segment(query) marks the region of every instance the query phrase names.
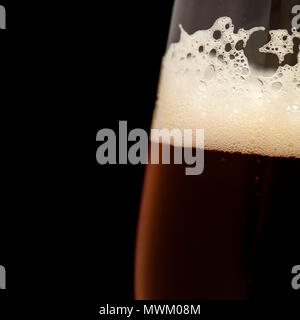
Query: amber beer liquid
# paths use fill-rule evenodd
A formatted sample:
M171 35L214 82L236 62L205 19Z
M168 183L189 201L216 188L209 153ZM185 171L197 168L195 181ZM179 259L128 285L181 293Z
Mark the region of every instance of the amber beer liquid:
M211 29L188 34L182 28L180 41L170 46L163 62L157 103L151 128L197 128L205 130L204 172L200 175L186 176L185 171L186 165L164 164L147 166L142 196L136 243L135 272L135 299L190 299L215 300L248 299L260 287L259 269L264 257L258 254L262 250L264 234L267 227L295 210L298 206L300 179L300 55L295 66L283 65L272 74L253 69L249 65L243 50L235 45L241 40L245 45L252 34L265 28L257 28L235 32L231 19L226 17L217 20ZM289 39L282 30L260 51L278 54L278 59L281 63L285 55L286 41L292 41L300 35L294 30ZM280 243L282 235L278 234L278 239L273 245L281 251ZM288 234L282 221L283 234ZM216 31L220 35L217 40L213 36Z
M300 159L268 157L212 151L205 151L205 169L201 176L185 176L185 165L148 165L146 173L140 213L137 247L135 289L136 298L141 299L247 299L251 293L255 270L256 256L264 226L273 214L281 210L283 215L297 207L300 176Z

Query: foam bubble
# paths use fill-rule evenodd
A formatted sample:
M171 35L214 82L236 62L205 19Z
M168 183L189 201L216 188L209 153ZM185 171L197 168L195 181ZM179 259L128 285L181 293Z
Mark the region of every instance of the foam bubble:
M249 39L254 32L265 30L262 26L248 30L240 29L236 34L230 17L224 17L218 19L210 29L198 31L191 35L187 34L180 25L181 33L180 41L171 45L163 60L158 97L153 119L152 128L205 129L205 149L212 150L246 153L285 157L300 157L300 56L299 51L297 64L293 66L282 63L286 55L293 52L293 38L300 38L300 33L293 29L290 34L285 30L278 30L270 31L271 41L261 48L261 52L275 54L281 64L274 74L270 75L265 71L255 69L250 66L244 49Z

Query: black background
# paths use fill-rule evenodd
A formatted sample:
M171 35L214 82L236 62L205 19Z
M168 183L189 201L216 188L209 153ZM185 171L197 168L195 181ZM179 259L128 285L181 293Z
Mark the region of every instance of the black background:
M1 137L5 136L6 132L5 128L3 125L5 117L5 111L7 107L6 103L8 99L9 94L8 89L8 77L7 77L9 69L7 65L8 51L8 39L7 30L0 30L0 39L1 47L0 51L1 67L0 85L1 95L2 112L1 131ZM6 210L3 208L0 215L1 220L0 224L1 228L0 235L0 265L4 266L6 270L8 276L7 285L9 284L9 268L10 270L9 248L8 244L9 242L8 237L9 233L7 232L8 224L8 213L9 209ZM2 194L2 204L7 205L9 201L7 198L9 193L11 190L11 183L8 182L4 173L4 170L2 170L2 187L6 186ZM9 24L8 1L1 1L0 4L6 8L7 18L7 27ZM4 156L2 156L2 168L7 168L8 161L7 160L7 156L3 151ZM4 139L2 146L3 150L6 147L7 143ZM5 291L0 290L1 296L5 295Z
M120 120L128 120L128 131L135 128L142 128L149 132L154 107L159 76L161 59L166 49L173 1L169 0L162 1L138 1L104 2L99 13L99 29L95 36L95 40L100 45L97 49L95 76L95 90L97 98L93 103L95 126L95 135L101 128L112 128L117 133ZM95 206L91 220L94 231L93 235L94 249L92 262L95 269L95 276L93 282L96 299L133 299L133 269L136 226L144 172L144 166L120 165L107 166L103 167L96 163L95 180ZM105 15L109 16L111 21L102 19ZM96 148L100 145L96 141Z

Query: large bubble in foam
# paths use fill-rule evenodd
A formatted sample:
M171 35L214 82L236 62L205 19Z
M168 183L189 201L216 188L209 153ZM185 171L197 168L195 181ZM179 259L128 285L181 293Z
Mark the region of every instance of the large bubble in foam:
M250 67L244 48L253 33L265 29L259 26L250 30L240 29L236 34L230 17L224 17L218 19L210 29L198 31L191 35L187 34L181 25L181 34L180 41L170 46L163 60L158 97L152 125L153 128L205 129L205 148L209 150L219 150L231 152L250 153L272 156L291 157L300 157L300 52L298 56L298 63L293 66L282 63L286 55L293 52L293 38L300 38L300 33L293 29L290 34L285 30L278 30L270 31L271 40L259 50L263 53L274 53L281 64L273 75L269 76L267 72Z

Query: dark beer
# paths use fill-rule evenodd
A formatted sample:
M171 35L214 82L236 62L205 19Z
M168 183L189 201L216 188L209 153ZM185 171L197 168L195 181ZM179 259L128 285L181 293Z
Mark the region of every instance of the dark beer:
M157 101L152 124L153 129L204 129L205 166L203 174L192 176L185 175L185 165L148 165L145 180L139 221L136 252L135 291L137 299L246 299L252 296L279 294L292 286L290 273L299 249L296 234L299 234L300 148L300 71L299 33L295 30L267 30L265 26L270 24L255 25L256 18L239 31L230 17L224 16L217 19L209 29L188 31L189 22L184 19L180 30L179 41L170 44L163 60ZM185 147L200 147L193 141Z
M201 176L185 176L185 165L147 165L139 220L136 253L135 286L135 298L143 299L248 299L254 287L263 285L259 279L259 267L263 262L259 255L259 247L262 251L271 249L262 247L264 243L263 231L273 223L277 227L282 226L281 230L273 230L278 240L271 243L282 259L282 251L289 239L282 239L280 232L284 235L295 232L296 228L290 220L288 225L284 225L283 217L289 215L292 219L298 206L300 185L300 159L267 157L210 151L205 151L205 169ZM271 262L279 263L274 256L265 268L277 268ZM264 278L268 282L273 280ZM290 227L289 231L284 229Z

